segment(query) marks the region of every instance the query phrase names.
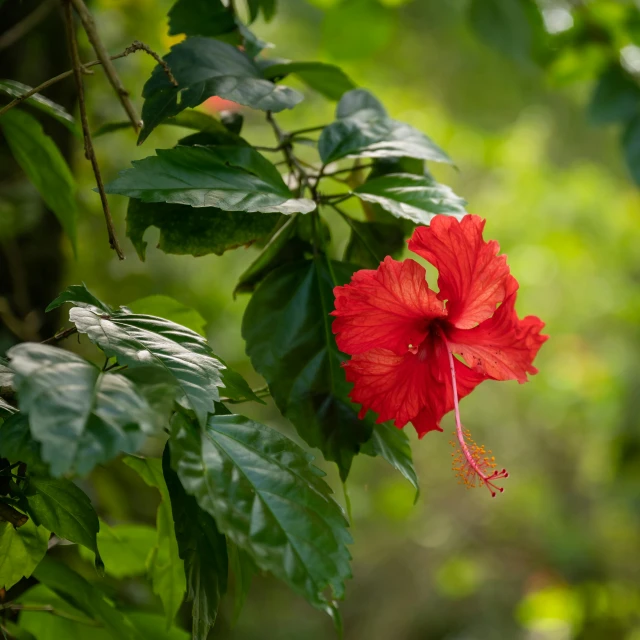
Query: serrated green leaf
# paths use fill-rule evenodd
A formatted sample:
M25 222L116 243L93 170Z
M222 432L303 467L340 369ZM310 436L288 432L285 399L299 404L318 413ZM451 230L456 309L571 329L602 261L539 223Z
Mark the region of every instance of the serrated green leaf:
M47 471L48 469L42 460L40 454L40 446L38 442L32 438L27 417L24 413L17 413L6 419L0 427L0 456L8 459L13 462L22 462L26 463L31 471Z
M79 332L85 334L110 357L116 357L119 363L134 367L154 365L166 371L178 386L181 392L178 401L195 412L200 423L205 424L207 412L214 412L214 404L220 397L222 363L218 360L204 338L191 330L165 319L141 314L131 314L122 309L109 315L96 308L88 307L83 308L75 307L70 312L70 319L76 326Z
M189 36L201 36L214 37L234 31L237 27L233 12L219 0L178 0L171 8L168 13L169 23L169 35L185 34Z
M357 410L347 398L350 388L341 365L343 357L338 351L332 331L330 313L333 308L333 287L348 282L356 266L333 262L333 272L339 281L334 283L323 259L284 265L270 273L257 288L248 305L243 318L242 333L247 345L246 349L254 367L267 381L273 397L280 411L293 423L301 437L311 446L319 448L326 459L337 462L343 480L347 477L353 457L358 453L360 444L370 439L372 426L370 422L357 419Z
M38 93L35 93L23 102L39 109L54 118L72 132L75 136L82 136L82 133L72 115L67 112L65 108L42 95ZM0 81L0 92L1 92L13 98L17 98L32 90L32 87L14 80L5 79Z
M176 323L204 336L204 328L207 322L198 311L185 305L177 300L168 296L160 295L150 295L126 304L127 308L136 314L143 314L161 317Z
M51 138L45 134L39 122L28 113L14 108L0 116L0 127L16 161L40 194L49 209L55 214L64 230L69 237L75 252L76 242L77 208L75 198L77 187L75 180L62 154Z
M277 81L291 74L295 74L306 84L311 88L332 100L340 100L343 94L355 88L355 84L340 67L332 64L317 62L287 62L275 63L264 68L263 75L266 79Z
M344 597L344 581L351 576L348 546L352 541L343 512L331 496L331 490L322 478L324 474L310 462L314 459L292 441L276 431L239 415L223 415L211 416L204 430L178 413L172 424L171 461L185 490L196 498L200 507L213 516L220 530L240 548L247 552L261 569L270 571L316 607L326 611L328 602L325 590L330 588L335 598Z
M604 71L600 77L593 93L588 110L591 121L597 124L608 124L628 121L640 113L640 88L634 78L618 64L612 64Z
M47 551L50 532L41 526L37 526L31 519L16 530L10 522L0 521L0 587L8 589L25 577L29 577L44 557Z
M403 475L416 490L416 501L419 495L420 488L416 472L413 463L411 448L408 438L404 432L390 423L375 424L371 439L362 446L361 452L372 457L380 456Z
M121 451L136 451L147 435L155 432L154 412L132 382L120 374L102 373L97 367L75 354L47 345L32 343L24 343L11 348L9 352L21 409L28 417L31 434L41 445L42 459L49 464L52 476L58 477L73 470L80 474L86 474L97 464L110 460ZM87 309L81 309L87 313L92 313Z
M157 150L158 155L133 162L133 168L121 172L118 178L106 186L107 193L124 195L147 202L163 202L188 205L192 207L216 207L227 211L307 213L315 209L315 203L308 199L295 199L274 165L250 147L194 147L180 146L173 149Z
M187 583L188 599L193 601L193 640L206 640L209 631L215 622L221 597L225 594L227 587L228 561L225 536L219 532L216 522L211 515L199 507L195 499L186 493L177 474L171 467L169 447L165 448L162 465L163 473L169 494L176 537L180 556L184 561Z
M268 213L227 212L213 207L195 208L186 205L159 203L145 203L135 199L130 199L127 214L127 234L134 246L141 260L145 260L147 243L143 238L148 227L157 227L160 231L158 249L169 254L200 256L212 253L222 255L225 251L250 244L268 234L278 222L280 214Z
M263 78L259 68L251 58L231 44L208 38L191 37L173 47L165 58L178 82L178 87L172 86L160 64L156 67L143 89L144 104L142 111L144 126L140 134L139 143L143 141L156 126L168 118L176 115L188 107L195 107L210 97L218 96L255 109L277 112L294 106L303 99L302 94L288 87L277 85Z
M70 480L39 477L30 474L25 492L26 508L28 514L36 524L41 525L61 538L77 544L82 545L94 553L97 567L102 567L96 539L100 526L97 515L88 496Z
M167 626L171 626L184 598L186 589L186 582L184 562L180 558L174 527L170 498L162 470L162 463L160 459L140 458L126 456L124 462L136 471L149 486L157 487L161 495L161 502L158 507L156 523L157 535L155 550L147 560L147 567L153 591L162 600Z
M86 287L84 283L81 285L71 285L61 293L47 307L45 312L48 312L59 307L63 304L67 303L71 303L76 306L83 307L91 306L96 307L108 314L114 310L111 307L94 296Z
M376 269L387 255L397 256L406 245L404 232L400 225L376 222L363 222L350 219L349 224L352 232L344 256L345 261L353 264L357 264L363 267Z
M418 176L406 173L386 175L368 180L352 192L357 197L368 202L378 204L393 215L399 218L404 218L416 224L428 225L435 215L442 214L452 215L460 220L466 213L465 207L466 201L458 196L448 187L438 183L426 176Z
M428 137L409 125L389 118L380 102L365 89L354 89L344 94L337 106L336 121L324 128L318 142L318 150L322 159L325 164L344 158L356 158L360 157L381 158L404 156L439 162L452 163L451 159Z
M281 265L302 260L306 252L310 253L313 249L310 244L296 235L296 230L299 223L295 214L276 230L260 254L241 275L234 290L234 296L238 293L252 292L260 281L270 272Z
M147 570L147 561L156 543L157 537L156 529L147 525L135 524L122 524L111 526L101 521L97 540L104 564L105 573L117 579L144 575ZM91 554L82 549L80 551L82 557L89 561L93 559Z
M137 630L130 619L111 604L102 591L90 583L66 565L47 556L40 562L33 575L38 581L46 586L67 602L88 616L101 622L110 635L121 640L143 640L144 636Z

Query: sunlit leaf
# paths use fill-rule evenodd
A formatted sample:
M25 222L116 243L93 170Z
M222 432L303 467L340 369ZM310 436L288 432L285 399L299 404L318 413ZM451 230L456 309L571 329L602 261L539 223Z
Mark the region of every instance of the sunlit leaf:
M0 587L8 589L24 577L29 577L46 554L50 533L43 526L37 526L30 518L26 523L17 529L10 523L6 521L0 521Z

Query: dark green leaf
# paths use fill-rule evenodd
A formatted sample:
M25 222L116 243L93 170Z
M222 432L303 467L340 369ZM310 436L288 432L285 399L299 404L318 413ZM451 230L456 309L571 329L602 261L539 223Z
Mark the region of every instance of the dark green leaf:
M116 638L121 639L143 640L143 636L139 633L129 618L115 608L107 599L105 594L67 566L55 560L48 555L40 562L33 575L38 581L45 585L70 604L90 617L100 621L107 631Z
M246 26L240 20L236 19L239 34L242 40L242 45L245 52L250 58L255 58L262 50L269 48L273 48L274 45L259 38Z
M19 627L14 623L9 620L3 620L3 625L5 629L10 635L11 640L38 640L34 635L27 630L23 628ZM21 617L21 624L22 622L22 615ZM0 0L0 6L2 3Z
M165 612L167 626L171 626L184 598L186 587L186 582L184 562L180 558L174 527L170 500L162 469L162 463L160 459L138 458L127 456L123 461L135 470L149 486L157 487L161 495L161 502L158 507L156 523L157 533L156 546L148 560L148 569L154 593L158 595L162 601Z
M340 100L344 93L348 92L356 87L352 80L336 65L319 62L281 62L266 67L263 72L264 78L275 81L285 77L290 74L296 74L306 85L332 100Z
M88 496L70 480L35 477L30 475L25 493L27 508L27 512L37 525L41 525L58 536L71 542L82 545L94 553L96 558L96 565L101 566L96 537L100 527L97 515Z
M333 286L347 283L356 267L335 261L332 268L338 282L333 281L324 259L285 265L270 273L253 294L243 318L242 332L247 344L247 352L255 369L267 380L273 397L281 412L292 422L303 439L311 446L320 448L325 458L337 463L343 480L348 474L353 456L358 453L360 444L368 440L371 433L371 422L358 420L357 411L347 398L350 389L341 366L343 356L339 353L331 329L330 313L333 309Z
M31 472L36 471L46 471L47 467L41 459L40 452L40 445L31 435L27 416L23 413L17 413L4 421L0 428L0 456L8 459L13 462L23 462L27 464Z
M220 0L178 0L168 12L169 24L169 35L175 35L183 33L189 36L204 36L213 37L234 31L237 27L233 12L223 5Z
M78 127L74 118L63 107L38 93L35 93L23 102L41 110L57 120L71 131L74 135L81 136L82 134ZM32 87L14 80L0 80L0 92L4 93L12 98L17 98L32 90Z
M352 231L344 256L345 261L368 268L377 268L387 255L396 256L401 252L406 245L404 232L400 225L376 222L362 222L350 219L349 224Z
M200 506L215 518L219 529L240 548L249 553L260 568L272 572L316 607L327 610L328 602L325 590L330 587L335 598L344 597L344 581L350 577L350 556L347 546L352 542L342 510L332 498L330 488L321 477L325 474L311 464L313 458L292 441L276 431L239 415L223 415L211 416L204 431L182 415L175 415L172 427L171 461L185 490L196 498Z
M80 307L86 307L91 306L96 307L108 314L114 311L111 307L94 296L86 287L83 283L82 285L71 285L65 290L53 301L48 305L45 311L48 312L59 307L63 304L70 303Z
M141 260L145 260L147 242L143 240L146 229L152 226L160 229L159 250L169 254L201 256L213 253L221 256L225 251L250 244L256 240L267 235L274 228L280 216L276 213L262 213L228 212L213 207L195 208L186 205L159 203L145 203L135 199L130 199L127 214L127 235L131 240Z
M636 184L640 185L640 114L630 121L623 133L622 143L625 159L630 173Z
M409 125L390 119L379 101L367 91L362 89L353 89L342 96L336 111L336 120L322 131L318 144L318 149L324 164L346 157L352 158L363 157L380 158L405 156L439 162L451 163L451 159L428 137Z
M448 214L460 219L466 214L465 206L466 201L455 195L449 187L438 183L426 176L418 176L407 173L391 174L368 180L353 191L354 195L365 201L378 204L398 218L408 219L417 224L428 225L434 216L438 214Z
M12 524L6 521L0 521L0 587L8 589L24 577L29 577L37 566L41 562L47 551L50 532L41 526L37 526L32 520L28 520L25 524L16 529Z
M293 215L273 235L260 254L241 275L234 290L234 294L252 292L260 281L271 271L284 264L299 261L304 258L305 252L311 252L312 248L310 244L296 235L297 221L297 216Z
M618 64L613 64L602 73L595 89L589 107L589 117L595 124L608 124L628 121L640 113L640 88L634 78Z
M265 21L268 22L274 17L276 10L276 4L277 0L247 0L247 4L249 9L250 18L250 22L253 22L257 17L260 12L261 12Z
M238 373L232 369L220 358L219 359L225 367L222 371L222 376L223 386L220 391L221 395L237 402L242 402L247 400L265 404L265 402L255 394L244 378Z
M231 44L208 38L191 37L173 47L171 51L165 58L178 82L178 87L172 86L160 64L155 68L143 91L144 103L142 113L144 125L138 142L143 141L156 126L168 118L176 115L188 107L195 107L210 97L218 96L252 108L277 112L294 106L303 99L302 94L288 87L277 85L263 78L259 68L250 57Z
M233 623L237 622L247 597L253 577L256 572L256 567L250 555L236 546L233 542L227 541L227 546L231 571L234 577L234 596Z
M186 493L176 472L171 468L169 448L167 445L163 458L163 471L170 498L176 537L180 556L184 560L189 600L193 600L193 640L206 640L210 628L214 625L220 600L227 588L228 562L225 536L219 532L216 522L211 515L199 507L195 499Z
M173 149L157 150L158 155L133 162L133 168L121 172L118 178L106 186L107 193L121 194L147 202L164 202L188 205L192 207L215 207L228 211L308 213L316 207L310 199L296 199L283 181L275 166L250 147L194 147L180 146Z
M207 413L214 411L214 402L220 399L219 387L223 385L221 375L222 364L215 356L204 338L191 330L165 319L141 314L132 314L123 309L108 315L94 307L74 307L70 313L70 318L80 333L84 333L110 357L116 357L119 363L134 367L153 365L163 369L179 387L181 393L178 399L184 406L193 410L201 424L205 424Z
M164 318L189 329L203 336L205 335L204 330L206 321L199 312L168 296L160 295L153 295L138 299L126 305L133 313L138 314L152 315Z
M12 347L8 352L15 377L21 411L28 415L31 434L41 445L42 459L49 464L52 475L58 477L73 470L80 474L86 474L97 464L110 460L121 451L135 451L142 443L147 435L155 432L156 424L153 410L131 381L119 374L102 373L97 367L75 354L51 346L34 343L25 343ZM80 311L90 315L91 310L74 308L71 312Z
M405 432L390 423L383 423L374 425L372 437L361 449L362 453L371 456L380 456L401 473L411 484L416 490L416 500L418 497L420 489L416 472L413 463L410 444Z
M26 112L14 108L0 117L0 127L16 161L40 194L47 206L57 217L65 232L69 236L75 252L76 246L76 234L77 212L75 197L77 187L72 174L63 156L51 138L45 134L39 122Z

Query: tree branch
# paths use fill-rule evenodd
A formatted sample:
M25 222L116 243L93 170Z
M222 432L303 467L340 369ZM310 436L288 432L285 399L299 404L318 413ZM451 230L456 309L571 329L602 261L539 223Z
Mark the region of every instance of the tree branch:
M62 331L57 333L53 336L47 339L42 341L42 344L49 344L57 342L62 340L78 332L75 326Z
M100 38L96 29L93 17L86 6L83 0L70 0L79 16L84 29L90 41L97 56L100 61L111 84L114 90L118 96L137 134L140 130L142 123L132 103L129 98L129 94L124 87L120 79L105 47Z
M85 157L91 162L102 205L110 245L120 260L124 260L124 254L117 239L109 206L91 137L86 110L82 72L82 66L79 56L76 34L74 26L70 0L64 0L64 17L75 82L77 90L80 116L84 140Z
M12 524L14 528L18 528L24 525L28 521L28 517L24 514L21 513L9 505L3 502L0 502L0 519L8 522Z

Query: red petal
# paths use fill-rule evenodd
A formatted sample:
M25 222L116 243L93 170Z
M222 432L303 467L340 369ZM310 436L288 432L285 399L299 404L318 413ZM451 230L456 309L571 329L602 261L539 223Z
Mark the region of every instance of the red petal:
M408 353L401 356L384 349L376 349L354 356L345 366L347 379L355 384L350 396L353 401L362 405L360 418L370 409L378 413L378 422L393 420L397 427L402 427L411 421L421 437L430 430L441 430L439 424L442 417L453 408L452 382L444 342L439 338L426 340L418 354ZM455 364L459 398L468 395L485 377L456 360Z
M530 315L520 321L514 309L518 286L516 279L510 276L507 286L507 297L492 317L472 329L464 330L448 327L446 333L450 348L464 358L467 363L477 371L497 380L507 380L514 379L522 383L527 381L527 373L534 374L538 372L532 363L542 344L547 340L548 336L539 334L545 324L538 318Z
M497 304L504 301L506 281L510 274L505 255L498 256L499 244L495 241L484 242L482 235L485 221L476 215L467 215L460 222L455 217L438 215L431 222L430 227L418 227L409 241L409 249L432 263L439 271L438 285L440 290L438 296L442 300L448 300L447 307L449 322L461 329L469 329L493 315Z
M397 261L387 256L377 270L360 270L353 275L351 283L334 289L335 305L333 328L339 349L350 355L359 354L374 348L387 349L399 355L406 353L411 346L416 347L426 337L430 319L445 316L444 305L428 287L425 277L425 269L413 260Z

